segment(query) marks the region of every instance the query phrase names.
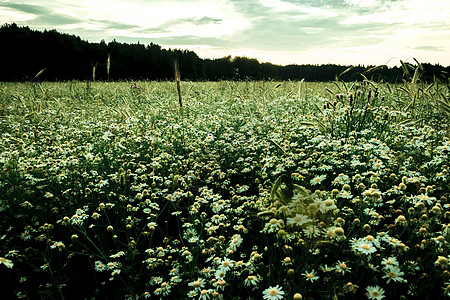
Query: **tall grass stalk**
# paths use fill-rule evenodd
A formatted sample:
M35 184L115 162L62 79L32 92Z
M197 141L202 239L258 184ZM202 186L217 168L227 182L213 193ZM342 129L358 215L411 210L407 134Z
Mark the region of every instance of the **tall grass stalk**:
M92 63L92 80L95 81L96 75L96 73L97 63Z
M35 76L34 79L36 80L39 76L43 74L46 69L46 67L42 68Z
M108 53L107 62L107 79L109 82L110 70L110 53Z
M177 91L180 108L182 108L182 104L181 87L181 76L180 69L179 65L178 60L174 60L174 75L176 83Z

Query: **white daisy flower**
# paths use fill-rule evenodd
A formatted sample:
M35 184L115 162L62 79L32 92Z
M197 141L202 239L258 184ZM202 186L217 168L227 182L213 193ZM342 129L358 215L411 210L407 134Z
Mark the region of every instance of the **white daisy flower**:
M193 288L197 291L199 291L204 288L206 283L205 279L201 278L196 279L198 280L188 283L188 286L195 287Z
M382 263L381 261L382 266L389 266L387 265L399 266L399 264L398 260L394 257L389 257L387 258L383 258Z
M301 214L296 214L296 216L291 218L287 218L287 221L288 225L293 226L301 226L307 223L313 222L312 221L308 216Z
M345 274L349 272L350 272L351 269L346 263L339 261L337 262L335 267L337 272L341 274Z
M376 247L371 243L366 241L360 240L359 240L353 245L352 246L353 250L358 253L362 253L368 255L369 255L377 251Z
M259 276L254 275L250 275L244 280L244 284L246 287L253 286L257 286L257 285L260 280Z
M241 244L243 240L241 236L242 235L236 234L235 233L229 243L229 249L236 251L236 250Z
M11 269L12 267L13 269L13 265L14 265L11 260L1 257L0 258L0 264L4 264L7 267Z
M325 173L324 175L317 176L312 179L311 178L310 184L312 185L316 185L322 183L323 179L324 181L326 177Z
M382 276L382 278L387 278L387 283L390 283L391 281L398 282L402 282L406 281L400 276L403 276L404 275L404 271L403 273L398 266L388 265L387 265L384 270L385 270L385 275Z
M305 280L309 280L310 282L314 282L314 281L319 279L320 277L315 274L317 273L313 270L310 272L305 271L302 275L307 279Z
M95 261L95 270L99 272L106 271L108 269L107 266L100 261Z
M308 225L303 231L306 237L311 239L320 235L321 233L321 232L320 228L314 225Z
M285 293L279 285L274 286L276 287L270 287L264 290L263 293L263 299L270 300L276 300L283 299L283 297Z
M219 260L218 262L218 266L219 270L223 271L225 273L229 271L234 265L234 261L230 260L229 259L225 257L225 258Z
M385 298L384 294L384 290L381 287L377 286L368 286L366 289L368 296L367 294L368 299L377 299L377 300Z

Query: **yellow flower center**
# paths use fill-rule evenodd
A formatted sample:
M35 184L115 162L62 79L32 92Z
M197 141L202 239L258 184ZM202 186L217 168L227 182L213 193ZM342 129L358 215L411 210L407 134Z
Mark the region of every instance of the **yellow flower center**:
M372 296L376 297L380 296L379 295L378 291L372 291Z
M314 276L314 274L310 273L306 275L306 277L311 278L315 277Z
M227 283L226 282L225 280L220 280L216 283L219 283L217 284L223 286Z
M446 265L444 266L448 265L448 261L446 257L440 256L438 256L438 258L437 262L441 265Z
M298 299L302 299L302 295L298 293L296 293L293 298L293 299L297 300Z
M195 281L193 284L194 287L200 287L201 283L199 281Z
M325 206L329 207L333 205L333 201L331 200L326 200L325 202Z
M272 296L276 296L278 293L279 292L275 289L271 289L269 293L271 297Z
M337 227L335 230L336 235L340 236L344 235L344 231L341 227Z
M346 270L347 268L346 264L345 263L341 263L339 266L342 270Z
M365 250L369 250L370 248L371 247L367 244L363 244L362 243L361 248Z

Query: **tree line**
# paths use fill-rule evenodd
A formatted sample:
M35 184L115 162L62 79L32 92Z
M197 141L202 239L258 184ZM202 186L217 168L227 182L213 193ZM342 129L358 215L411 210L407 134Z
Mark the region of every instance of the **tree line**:
M372 80L396 83L405 79L405 67L369 66L345 66L332 64L318 65L290 65L282 66L269 63L260 63L257 59L244 57L226 57L215 59L200 59L194 51L175 49L165 49L154 43L146 45L140 43L134 44L120 43L115 40L107 43L103 40L99 43L93 43L83 40L78 36L60 33L55 30L38 31L12 23L0 26L0 60L1 64L0 81L39 80L55 81L60 80L163 80L174 79L174 61L178 62L182 80L198 81L203 80L215 81L220 80L286 80L331 81L337 79L346 81L362 80L361 74ZM448 82L450 66L444 67L438 64L423 63L421 80L432 81L436 78Z

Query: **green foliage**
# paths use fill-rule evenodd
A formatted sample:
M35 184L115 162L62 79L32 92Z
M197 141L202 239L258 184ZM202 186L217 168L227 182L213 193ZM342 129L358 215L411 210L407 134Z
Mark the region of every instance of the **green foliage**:
M421 124L431 124L435 127L441 128L440 126L443 122L450 123L449 104L450 95L448 83L445 85L435 78L433 82L429 84L421 82L421 78L424 73L424 66L415 59L417 66L401 62L405 77L410 78L409 81L405 80L403 85L397 89L402 93L403 97L399 98L398 103L401 107L402 110L410 115L410 120L418 122Z

